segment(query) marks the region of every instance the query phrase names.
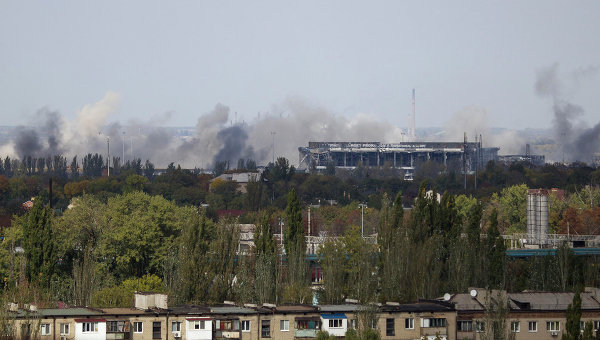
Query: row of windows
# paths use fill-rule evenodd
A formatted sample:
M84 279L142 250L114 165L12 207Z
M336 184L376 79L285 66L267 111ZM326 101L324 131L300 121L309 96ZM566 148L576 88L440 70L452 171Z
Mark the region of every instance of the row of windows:
M129 322L125 321L107 321L107 332L129 332ZM232 330L239 330L240 321L236 320L221 320L217 322L217 329ZM423 327L446 327L446 319L440 318L426 318L421 321ZM469 332L473 331L473 321L469 320L459 320L457 323L457 330L463 332ZM98 333L98 322L82 322L82 333ZM207 325L205 320L188 321L188 329L193 330L205 330ZM395 336L395 319L391 318L386 318L386 336ZM546 330L549 332L560 332L560 321L546 321ZM261 335L264 337L270 337L270 320L263 320L261 326ZM161 322L152 322L153 338L156 339L160 338L161 326ZM67 323L59 323L60 335L70 335L70 325ZM341 319L329 319L329 328L341 328L343 324ZM41 335L51 335L51 324L43 323L40 331ZM248 333L251 329L251 320L241 320L241 330ZM133 333L143 333L143 322L133 322ZM520 332L520 321L510 321L511 332L516 333ZM537 321L528 321L528 332L537 332L538 328ZM485 332L485 322L479 321L475 321L475 330L478 332ZM172 332L177 332L181 331L181 321L173 321L171 327ZM414 318L405 318L405 329L414 329ZM280 331L289 331L289 320L280 320ZM600 320L593 320L593 330L597 332L600 328ZM351 329L356 327L356 320L352 319L349 325ZM585 326L585 322L581 320L580 325L582 331Z
M469 320L458 320L457 323L457 330L464 332L471 332L473 329L473 321ZM546 321L546 330L549 332L559 332L561 329L560 321ZM516 333L521 332L520 321L511 321L510 326L511 332ZM538 321L528 321L528 332L538 332ZM481 321L475 321L475 329L477 332L481 332L485 331L485 323ZM600 320L593 320L593 330L597 332L600 328ZM585 325L586 321L580 321L580 328L583 332Z
M432 318L428 319L422 319L427 321L422 323L424 324L428 325L422 327L444 327L446 323L446 320L441 318ZM386 336L395 336L395 318L386 318ZM404 328L410 330L414 330L414 318L404 318ZM376 328L376 325L373 325L373 328ZM438 325L443 325L444 326L435 326Z

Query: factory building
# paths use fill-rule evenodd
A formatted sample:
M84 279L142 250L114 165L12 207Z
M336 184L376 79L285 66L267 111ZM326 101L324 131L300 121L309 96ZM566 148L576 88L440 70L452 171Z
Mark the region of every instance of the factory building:
M333 164L336 168L353 169L360 165L372 167L388 166L403 170L410 175L419 165L429 161L437 163L455 171L464 171L471 172L483 168L488 161L498 161L498 147L483 148L480 142L411 142L391 143L369 142L309 142L308 147L299 147L299 169L325 169L328 164Z

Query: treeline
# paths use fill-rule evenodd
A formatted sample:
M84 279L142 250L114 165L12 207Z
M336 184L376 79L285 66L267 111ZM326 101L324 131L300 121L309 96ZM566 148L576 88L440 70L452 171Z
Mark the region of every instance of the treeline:
M328 238L319 250L316 262L306 261L306 243L305 204L293 188L286 196L286 206L283 211L272 207L253 215L256 224L255 247L239 254L239 233L237 221L225 218L215 221L207 216L205 209L187 205L179 205L160 196L149 195L134 185L125 193L105 198L87 194L72 199L70 206L63 214L56 214L42 197L37 198L31 211L13 220L13 227L6 231L0 249L0 273L5 281L4 292L11 300L53 304L58 300L71 305L110 306L130 306L133 290L150 290L169 292L172 303L219 303L225 300L260 303L311 303L314 297L310 282L322 280L322 288L317 292L320 303L340 303L347 297L363 301L387 301L410 302L420 298L436 298L447 292L464 292L471 286L505 289L512 291L533 290L566 291L582 285L599 287L600 269L597 257L574 256L566 246L560 248L555 255L516 260L507 258L505 244L499 232L498 212L493 206L487 214L481 202L476 200L462 217L456 197L446 191L438 202L436 192L427 193L427 184L421 184L413 210L405 212L402 206L402 195L398 193L392 202L384 193L379 212L369 207L370 214L376 215L374 231L378 236L376 245L363 236L356 219L339 232L343 236ZM281 246L273 234L283 228L283 241ZM329 208L314 208L315 213L323 209L327 215Z

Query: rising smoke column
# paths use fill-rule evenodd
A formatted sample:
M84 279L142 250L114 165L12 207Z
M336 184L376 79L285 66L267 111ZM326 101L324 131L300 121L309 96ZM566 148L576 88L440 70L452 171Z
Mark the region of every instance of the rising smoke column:
M591 128L584 123L577 119L585 113L583 108L564 99L564 94L565 82L560 80L558 74L558 63L538 70L535 85L535 91L537 95L546 98L550 98L553 102L553 113L552 126L555 139L560 145L560 151L551 156L556 160L563 159L568 162L580 161L585 162L591 162L595 153L600 151L600 122ZM578 84L582 78L588 77L596 73L596 67L589 67L589 68L578 70L571 74L571 81Z
M65 120L58 112L43 110L43 119L39 118L29 127L22 127L16 139L1 147L2 156L21 157L28 154L44 156L60 153L68 157L96 152L107 155L107 137L110 138L111 157L121 157L123 144L125 145L125 158L129 159L131 146L133 146L133 157L150 160L158 167L165 167L172 162L186 168L200 167L211 168L216 161L228 161L233 165L241 158L252 158L259 164L265 164L271 161L273 146L273 131L275 135L275 156L288 158L291 164L297 163L298 147L307 145L309 141L397 142L402 140L402 130L385 122L373 120L370 114L359 114L352 118L336 115L326 109L299 98L291 98L273 107L270 113L248 123L231 124L230 118L230 107L219 103L210 111L200 115L192 136L179 137L175 130L164 128L168 121L168 114L143 121L116 122L109 119L120 110L120 95L109 91L101 100L83 107L72 121Z

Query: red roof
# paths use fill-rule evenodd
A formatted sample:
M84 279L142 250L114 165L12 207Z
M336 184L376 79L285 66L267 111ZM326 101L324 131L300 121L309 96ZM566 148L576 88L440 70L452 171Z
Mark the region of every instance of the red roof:
M87 318L83 319L75 319L75 322L81 323L86 322L106 322L106 319L94 318Z
M217 214L219 218L224 217L238 217L244 214L246 212L243 210L217 210Z

